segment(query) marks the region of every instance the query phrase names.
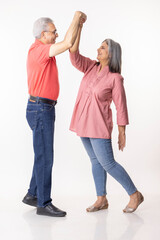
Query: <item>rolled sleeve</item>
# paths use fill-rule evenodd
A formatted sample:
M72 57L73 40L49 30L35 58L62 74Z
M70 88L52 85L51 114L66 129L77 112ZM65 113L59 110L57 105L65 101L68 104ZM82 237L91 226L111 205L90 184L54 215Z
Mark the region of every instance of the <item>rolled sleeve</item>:
M72 53L70 52L69 51L70 55L70 58L72 65L80 71L84 73L85 73L92 64L95 64L96 61L92 60L89 58L83 56L78 52L80 51L77 51Z
M129 123L128 115L127 104L125 90L123 84L123 78L120 74L120 76L116 76L114 79L112 93L112 98L114 103L116 107L117 113L117 124L120 125L128 125Z

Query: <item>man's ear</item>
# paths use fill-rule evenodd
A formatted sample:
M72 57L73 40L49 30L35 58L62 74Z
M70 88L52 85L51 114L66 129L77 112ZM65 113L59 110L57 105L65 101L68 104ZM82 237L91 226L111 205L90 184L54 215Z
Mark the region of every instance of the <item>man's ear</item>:
M41 34L41 38L45 38L45 33L44 30Z

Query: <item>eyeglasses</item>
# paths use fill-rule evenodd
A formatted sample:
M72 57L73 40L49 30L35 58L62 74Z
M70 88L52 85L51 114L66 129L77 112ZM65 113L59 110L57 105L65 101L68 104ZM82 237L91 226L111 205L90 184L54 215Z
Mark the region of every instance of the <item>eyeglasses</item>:
M55 35L58 34L57 30L53 30L55 31L44 31L46 32L50 32Z

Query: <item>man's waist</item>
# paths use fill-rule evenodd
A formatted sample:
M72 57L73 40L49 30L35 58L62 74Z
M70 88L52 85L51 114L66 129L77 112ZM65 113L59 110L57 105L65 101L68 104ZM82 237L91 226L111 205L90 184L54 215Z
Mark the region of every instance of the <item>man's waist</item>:
M34 96L30 95L29 100L31 100L33 102L42 102L47 104L54 105L55 106L57 102L57 100L53 100L49 99L36 96Z

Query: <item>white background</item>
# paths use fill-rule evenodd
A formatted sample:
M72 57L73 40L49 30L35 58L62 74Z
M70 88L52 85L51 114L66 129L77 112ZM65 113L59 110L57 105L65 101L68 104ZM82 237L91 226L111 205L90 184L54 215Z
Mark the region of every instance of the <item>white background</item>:
M49 17L53 19L59 34L57 41L62 41L76 10L84 11L88 17L83 29L80 47L80 52L86 56L96 60L97 49L105 38L111 38L121 44L123 52L122 74L126 91L130 124L127 128L127 146L123 153L118 151L117 136L116 114L114 105L112 105L114 119L113 144L115 159L124 166L132 178L139 190L145 193L159 194L160 168L160 73L159 63L160 45L159 23L160 19L160 2L156 0L114 0L110 1L96 0L67 1L63 0L54 1L48 0L43 1L19 0L1 0L0 5L1 12L0 17L0 43L0 66L1 86L0 90L1 122L0 127L1 145L0 157L1 161L0 172L0 202L9 201L14 197L20 201L27 191L31 175L33 162L32 135L25 118L25 114L28 95L27 88L26 60L28 49L33 42L32 31L33 22L40 17ZM79 72L70 64L68 51L56 57L59 71L59 77L61 89L56 110L55 153L55 159L53 171L53 177L52 196L73 196L95 195L94 186L89 159L77 135L68 130L77 93L83 74ZM125 194L123 188L112 178L108 176L108 194Z

